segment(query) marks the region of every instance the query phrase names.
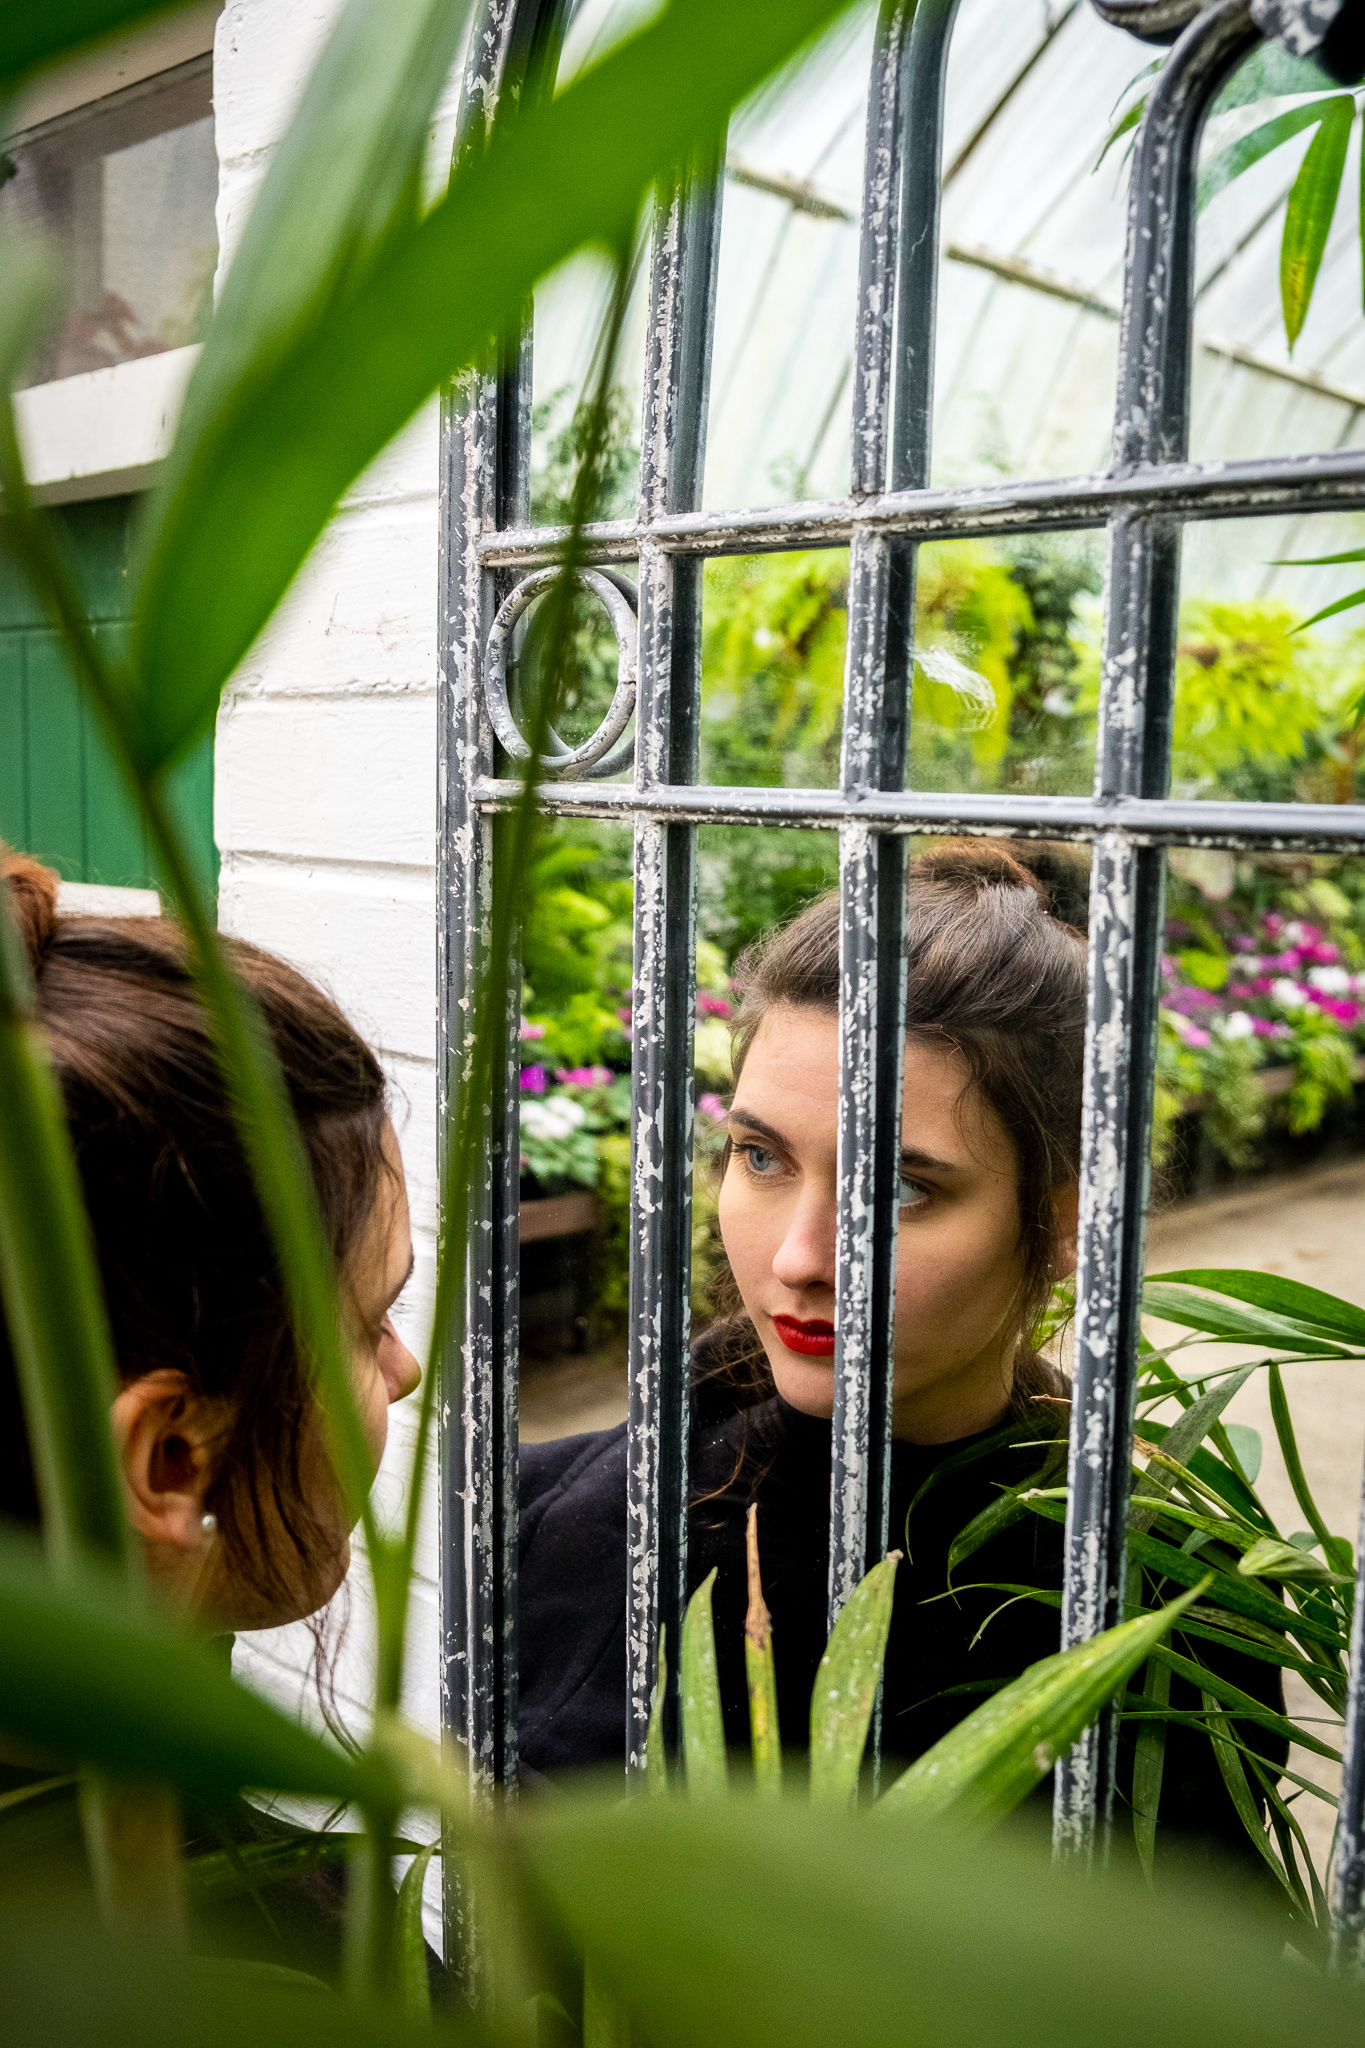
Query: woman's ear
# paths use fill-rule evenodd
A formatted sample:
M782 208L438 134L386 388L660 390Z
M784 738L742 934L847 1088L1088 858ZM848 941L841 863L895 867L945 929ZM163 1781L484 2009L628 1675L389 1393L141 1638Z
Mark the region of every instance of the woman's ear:
M1070 1277L1075 1273L1078 1250L1079 1188L1072 1186L1053 1195L1054 1219L1054 1247L1051 1277L1054 1283Z
M111 1422L122 1473L129 1521L147 1547L149 1566L157 1577L177 1577L192 1563L196 1582L202 1566L206 1542L203 1501L210 1473L216 1416L215 1406L196 1393L186 1373L160 1368L125 1385L111 1407Z

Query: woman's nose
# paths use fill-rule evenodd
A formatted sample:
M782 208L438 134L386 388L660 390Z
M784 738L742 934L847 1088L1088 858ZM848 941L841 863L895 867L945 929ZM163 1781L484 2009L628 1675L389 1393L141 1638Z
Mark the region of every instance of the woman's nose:
M834 1287L836 1265L836 1210L832 1197L813 1191L798 1201L772 1263L773 1276L793 1291L819 1286Z
M417 1360L396 1335L392 1335L382 1348L381 1365L390 1405L406 1397L416 1389L421 1379L421 1369Z

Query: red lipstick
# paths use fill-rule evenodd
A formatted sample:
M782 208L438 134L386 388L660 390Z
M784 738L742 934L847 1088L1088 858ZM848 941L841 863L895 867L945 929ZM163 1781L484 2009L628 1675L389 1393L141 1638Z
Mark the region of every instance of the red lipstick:
M778 1335L785 1346L798 1354L822 1357L832 1357L835 1349L835 1332L833 1324L823 1320L804 1321L785 1315L776 1315L772 1320Z

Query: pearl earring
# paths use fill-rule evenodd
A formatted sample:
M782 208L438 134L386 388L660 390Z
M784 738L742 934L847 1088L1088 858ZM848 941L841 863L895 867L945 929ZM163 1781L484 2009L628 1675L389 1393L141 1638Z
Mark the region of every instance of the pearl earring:
M218 1532L218 1518L212 1513L205 1513L201 1519L201 1529L205 1539L210 1538Z

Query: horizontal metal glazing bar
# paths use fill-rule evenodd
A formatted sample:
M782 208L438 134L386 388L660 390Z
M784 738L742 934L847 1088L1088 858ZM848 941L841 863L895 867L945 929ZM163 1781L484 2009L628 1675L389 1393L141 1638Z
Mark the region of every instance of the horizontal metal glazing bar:
M897 832L1005 834L1027 838L1084 842L1118 829L1134 844L1188 846L1257 852L1350 853L1365 847L1365 805L1335 805L1200 801L1154 798L1047 797L925 792L697 785L660 785L641 792L630 786L567 782L543 785L538 798L547 813L619 820L639 815L684 822L833 829L848 821ZM504 810L516 803L519 784L485 777L474 784L473 799L480 811Z
M1365 448L1235 462L1183 463L1139 467L1120 477L1102 472L1038 482L945 489L891 491L872 498L822 501L740 510L673 514L648 522L601 522L583 528L584 540L593 561L631 561L645 539L672 553L716 555L849 545L855 528L892 533L920 541L1102 526L1122 511L1146 511L1180 519L1255 517L1365 509ZM477 543L483 566L530 567L555 561L568 536L565 528L522 528L486 532Z

